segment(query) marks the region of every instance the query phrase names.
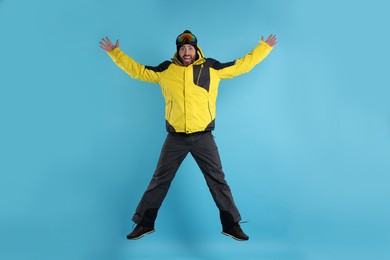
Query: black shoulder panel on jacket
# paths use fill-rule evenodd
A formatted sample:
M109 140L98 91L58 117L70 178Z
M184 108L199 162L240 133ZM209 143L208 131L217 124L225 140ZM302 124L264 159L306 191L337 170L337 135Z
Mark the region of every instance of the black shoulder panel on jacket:
M210 83L210 68L212 68L216 70L220 70L227 67L235 65L235 61L226 63L221 63L215 59L207 58L205 62L202 64L193 66L193 78L194 84L205 89L207 91L209 91Z
M209 68L207 61L203 64L199 65L194 65L193 68L193 80L194 84L205 89L207 91L209 91L210 81L210 72Z
M164 62L157 66L145 66L146 69L151 70L155 72L162 72L166 70L170 65L173 62L169 61L164 61Z
M225 68L228 67L235 65L236 61L235 60L231 62L224 63L220 63L220 62L216 60L211 58L207 58L206 64L207 63L211 64L209 66L216 70L220 70Z

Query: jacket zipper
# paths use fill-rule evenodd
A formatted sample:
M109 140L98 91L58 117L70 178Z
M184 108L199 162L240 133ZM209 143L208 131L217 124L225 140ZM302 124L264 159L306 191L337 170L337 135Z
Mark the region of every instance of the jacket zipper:
M200 77L203 69L203 65L202 63L200 70L197 80L196 85L200 86L199 85L199 83Z
M184 74L183 91L184 107L184 128L185 132L188 132L187 127L187 116L186 112L187 114L186 107L186 88L185 90L186 84L186 74L187 68L185 68L184 70Z

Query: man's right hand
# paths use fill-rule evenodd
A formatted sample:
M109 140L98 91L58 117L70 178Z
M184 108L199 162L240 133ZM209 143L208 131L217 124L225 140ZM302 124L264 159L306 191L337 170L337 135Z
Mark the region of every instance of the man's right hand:
M113 44L107 36L106 35L106 39L102 38L102 41L100 41L100 48L101 48L106 51L108 52L111 51L116 48L119 47L119 40L120 39L116 40L116 44L114 46Z

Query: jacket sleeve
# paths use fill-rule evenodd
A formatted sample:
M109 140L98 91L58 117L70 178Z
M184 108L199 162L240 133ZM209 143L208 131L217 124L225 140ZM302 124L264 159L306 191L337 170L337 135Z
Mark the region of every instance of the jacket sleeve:
M221 80L222 79L232 78L248 72L251 70L267 56L271 52L272 48L268 44L261 40L259 44L249 53L242 58L237 59L232 66L228 66L218 71L218 74Z
M117 65L128 74L133 78L148 82L154 83L158 83L160 79L161 73L160 73L155 70L149 69L150 67L145 66L137 62L127 55L118 47L107 53L109 54L109 55L115 63Z

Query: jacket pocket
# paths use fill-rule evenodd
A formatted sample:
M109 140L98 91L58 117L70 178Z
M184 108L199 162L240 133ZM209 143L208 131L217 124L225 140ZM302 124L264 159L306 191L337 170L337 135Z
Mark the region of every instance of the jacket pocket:
M171 101L173 100L169 101L169 104L167 108L167 120L169 121L171 116L173 105L173 101Z
M213 120L212 114L210 106L210 100L208 103L208 109L210 117L210 120Z

